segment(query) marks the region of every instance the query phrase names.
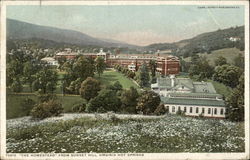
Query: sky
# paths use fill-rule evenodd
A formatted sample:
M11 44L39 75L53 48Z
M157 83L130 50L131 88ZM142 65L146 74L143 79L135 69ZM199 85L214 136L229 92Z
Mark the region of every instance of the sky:
M201 6L187 5L149 5L145 6L141 5L125 5L87 6L44 6L25 6L7 6L7 18L18 20L34 24L74 30L87 34L93 37L111 39L142 46L154 43L169 43L193 37L204 32L208 32L231 27L244 25L244 6L237 6L233 8L201 8Z

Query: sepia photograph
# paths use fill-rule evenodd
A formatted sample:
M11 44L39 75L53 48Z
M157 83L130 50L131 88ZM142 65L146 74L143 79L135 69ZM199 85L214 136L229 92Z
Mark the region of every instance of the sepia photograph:
M249 1L151 1L6 1L2 1L1 6L1 111L1 159L137 159L249 159Z

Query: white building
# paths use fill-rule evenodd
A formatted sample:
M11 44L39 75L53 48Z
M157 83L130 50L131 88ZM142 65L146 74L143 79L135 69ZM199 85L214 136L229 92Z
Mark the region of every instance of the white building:
M199 116L201 115L205 117L225 118L225 111L226 113L225 103L220 94L217 94L211 82L194 82L188 78L176 78L173 76L165 78L158 78L156 84L152 84L151 87L152 90L157 93L161 95L161 100L164 104L166 108L169 113L176 114L178 110L184 112L188 116Z
M230 37L229 40L233 42L239 41L241 39L238 37Z
M99 56L103 57L106 62L107 57L106 59L107 55L106 52L104 52L102 48L101 48L99 52L98 54L97 52L97 56Z
M47 57L43 58L40 60L48 64L49 65L54 66L58 66L59 65L57 60L56 60L52 57Z
M135 72L136 71L136 67L134 63L130 63L132 64L128 65L128 69L131 71Z

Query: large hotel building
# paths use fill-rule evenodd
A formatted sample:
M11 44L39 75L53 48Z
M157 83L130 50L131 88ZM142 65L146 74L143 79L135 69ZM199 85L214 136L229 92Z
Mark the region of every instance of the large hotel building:
M68 59L72 59L78 56L82 55L88 57L95 58L98 56L102 56L105 60L108 67L113 67L116 65L120 65L126 67L127 67L131 70L134 71L138 70L140 66L144 63L148 64L150 60L155 60L157 63L157 72L158 72L163 75L168 75L172 74L176 75L179 74L180 69L179 58L171 55L164 54L160 55L159 53L153 54L114 54L106 53L101 49L99 53L81 53L71 52L71 51L67 49L66 51L57 53L55 57L56 58L65 57Z

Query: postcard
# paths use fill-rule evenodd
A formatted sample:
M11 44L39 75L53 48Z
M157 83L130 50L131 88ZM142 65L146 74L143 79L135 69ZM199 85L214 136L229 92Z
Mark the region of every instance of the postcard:
M1 92L0 96L1 132L1 159L8 160L25 159L91 159L95 160L104 159L122 160L131 159L143 160L172 159L249 159L249 5L248 1L7 1L3 0L1 4Z

